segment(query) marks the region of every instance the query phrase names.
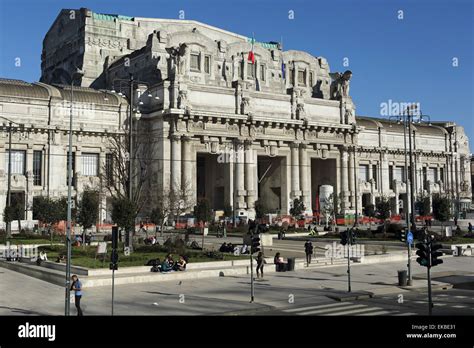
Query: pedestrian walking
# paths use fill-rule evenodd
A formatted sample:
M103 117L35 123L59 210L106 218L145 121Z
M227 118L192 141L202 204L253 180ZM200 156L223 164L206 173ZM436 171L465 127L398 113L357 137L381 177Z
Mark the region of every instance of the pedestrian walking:
M311 262L312 255L313 253L313 249L314 249L311 241L307 240L309 241L306 241L305 245L304 245L306 257L307 267Z
M468 225L468 230L469 234L472 234L473 232L473 226L471 222L469 222Z
M265 263L265 258L263 252L259 252L256 259L257 263L256 271L257 275L257 278L261 277L263 279L264 274L263 271L264 265L266 262Z
M75 291L75 306L77 310L77 315L79 316L83 316L83 313L80 304L82 296L82 284L79 279L77 275L72 275L72 280L73 282L71 286L71 290Z

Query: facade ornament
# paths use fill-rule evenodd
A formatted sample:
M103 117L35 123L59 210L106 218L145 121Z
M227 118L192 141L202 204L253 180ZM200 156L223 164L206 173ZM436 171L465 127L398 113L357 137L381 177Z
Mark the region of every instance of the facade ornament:
M241 101L241 114L246 114L250 115L250 104L251 98L247 96L242 96Z

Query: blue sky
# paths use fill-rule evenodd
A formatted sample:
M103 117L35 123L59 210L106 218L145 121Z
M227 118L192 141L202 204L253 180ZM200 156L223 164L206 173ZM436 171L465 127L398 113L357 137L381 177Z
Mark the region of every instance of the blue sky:
M304 50L314 55L326 57L332 71L352 70L351 94L356 105L358 115L380 116L380 104L391 100L395 102L420 102L424 114L430 115L432 120L450 120L464 126L470 138L474 141L474 130L472 124L474 113L473 90L474 80L473 57L474 5L472 0L243 0L236 1L214 0L165 1L161 0L67 1L47 0L0 0L0 77L37 81L40 76L40 60L43 37L61 9L86 7L96 12L143 17L178 18L179 10L184 10L186 19L194 19L244 35L251 36L253 32L257 41L280 41L283 37L284 49ZM14 66L16 57L21 58L21 67ZM343 66L344 58L349 58L349 67ZM288 19L290 10L294 11L294 19ZM459 66L453 67L453 58L457 58ZM398 19L399 10L403 11L403 19Z

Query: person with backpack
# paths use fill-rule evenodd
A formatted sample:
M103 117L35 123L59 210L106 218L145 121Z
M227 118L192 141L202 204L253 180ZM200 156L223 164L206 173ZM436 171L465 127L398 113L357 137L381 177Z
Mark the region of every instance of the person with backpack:
M313 253L313 249L314 249L311 241L307 240L309 241L306 241L305 245L304 245L306 257L307 267L311 262L312 255Z

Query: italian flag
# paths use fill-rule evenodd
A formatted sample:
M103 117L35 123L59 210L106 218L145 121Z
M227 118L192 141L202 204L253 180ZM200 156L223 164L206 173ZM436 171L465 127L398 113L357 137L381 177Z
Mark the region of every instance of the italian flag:
M248 57L248 61L249 61L253 64L255 64L254 46L255 41L254 37L253 39L252 37L251 44L252 42L250 53L249 51Z

